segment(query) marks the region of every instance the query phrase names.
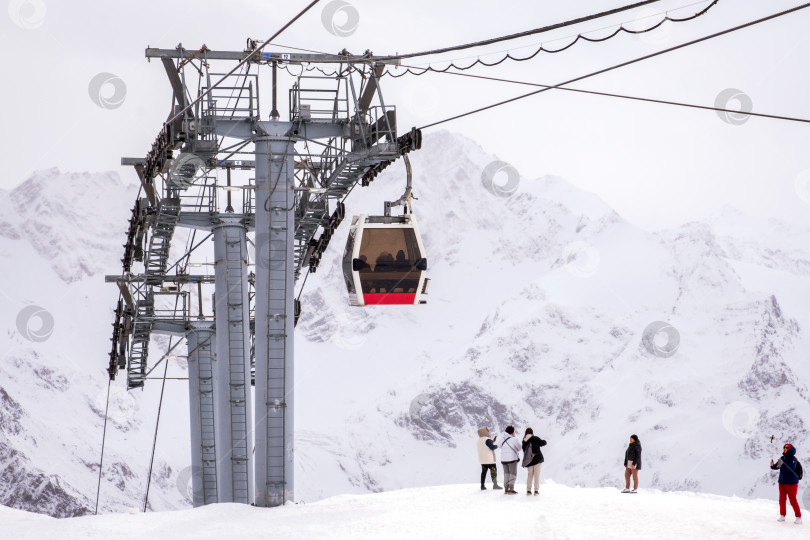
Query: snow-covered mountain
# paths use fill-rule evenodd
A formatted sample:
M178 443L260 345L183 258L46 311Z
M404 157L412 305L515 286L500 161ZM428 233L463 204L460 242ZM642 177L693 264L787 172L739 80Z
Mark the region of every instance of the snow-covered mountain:
M531 180L526 172L499 191L481 180L497 159L463 136L442 132L427 136L421 150L413 153L415 208L428 254L431 283L428 305L355 308L348 306L339 263L348 228L340 228L302 294L304 311L296 333L296 500L311 501L338 494L476 481L478 472L474 443L478 426L531 428L548 441L543 476L568 485L607 486L619 483L623 452L630 434L637 433L645 449L641 484L665 490L685 489L751 497L772 497L774 479L766 465L784 440L791 440L804 456L810 415L808 333L810 309L810 230L781 222L757 220L729 208L710 220L652 234L628 223L601 200L554 176ZM111 313L118 292L102 276L119 272L127 218L137 189L111 174L79 175L45 171L0 196L0 246L6 328L0 372L1 503L58 516L79 515L94 507L104 410ZM151 380L144 391L126 393L118 380L113 385L99 508L105 511L142 506L161 382ZM183 381L167 381L150 496L151 509L187 507L189 450L187 389ZM377 213L403 190L404 170L398 163L349 198L347 213ZM645 328L660 321L675 329L668 343L662 332L644 342ZM173 359L168 376L183 376L184 365ZM169 343L154 342L152 364ZM495 177L495 185L505 181L508 170Z

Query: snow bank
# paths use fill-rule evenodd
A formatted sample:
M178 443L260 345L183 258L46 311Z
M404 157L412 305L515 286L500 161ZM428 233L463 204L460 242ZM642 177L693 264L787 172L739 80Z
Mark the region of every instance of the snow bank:
M806 525L776 522L778 507L776 501L744 499L697 493L644 490L635 495L624 495L614 488L571 488L546 480L539 496L505 496L502 491L479 491L477 485L457 485L403 490L371 495L347 495L329 498L313 504L288 505L278 509L263 509L237 504L220 504L180 511L78 517L59 520L0 507L5 537L19 539L59 538L63 540L169 538L173 540L234 538L244 535L260 535L278 538L425 538L429 539L505 537L514 538L685 538L786 539L807 537Z

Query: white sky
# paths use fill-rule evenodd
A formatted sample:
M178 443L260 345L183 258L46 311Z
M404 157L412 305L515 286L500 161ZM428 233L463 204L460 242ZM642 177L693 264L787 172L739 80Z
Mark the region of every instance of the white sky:
M117 170L126 181L137 181L133 170L119 166L120 156L145 156L168 113L172 93L160 62L146 62L143 52L147 45L170 48L181 42L194 51L204 43L211 49L242 50L248 37L265 40L305 5L307 1L118 1L7 0L7 13L0 12L0 59L6 75L0 89L4 167L0 188L11 189L37 170L56 166L65 171ZM441 126L479 141L485 150L512 164L527 178L553 173L599 195L630 221L649 228L675 225L717 213L726 203L750 213L810 225L810 207L797 192L796 186L806 186L810 160L804 147L810 134L809 124L754 118L737 127L724 122L713 112L552 91ZM576 87L708 105L726 88L738 88L750 97L756 112L810 118L806 95L809 9L578 83ZM369 49L378 54L424 50L525 30L632 3L636 0L527 1L410 1L350 0L360 17L358 29L349 37L332 36L321 23L321 12L330 0L323 0L278 39L277 43L333 52L346 48L357 54ZM534 60L475 71L482 74L549 85L798 5L798 0L722 0L702 18L686 23L668 24L643 38L623 35L604 43L581 42L562 54L539 54ZM385 101L397 105L400 131L531 90L525 87L439 75L383 81ZM637 19L639 10L507 44L450 54L454 59L543 42L555 47L554 39ZM87 89L91 79L100 72L114 73L124 81L127 91L123 106L108 111L92 103ZM689 5L692 0L665 0L642 10L645 15ZM684 17L708 4L704 2L671 13ZM264 87L269 88L269 70L264 70Z

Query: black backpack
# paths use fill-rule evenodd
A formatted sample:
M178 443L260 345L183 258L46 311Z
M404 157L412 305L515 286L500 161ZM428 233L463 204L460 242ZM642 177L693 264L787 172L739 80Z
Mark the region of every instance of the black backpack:
M533 450L532 445L530 440L526 450L523 457L522 464L521 462L522 467L527 468L536 455Z
M803 477L803 469L801 464L797 459L796 461L796 465L795 472L797 475L800 481Z

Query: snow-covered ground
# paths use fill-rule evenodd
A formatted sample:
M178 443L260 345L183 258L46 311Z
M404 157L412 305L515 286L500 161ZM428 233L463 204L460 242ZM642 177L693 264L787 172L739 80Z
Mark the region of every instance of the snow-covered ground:
M191 510L152 513L116 514L57 519L0 507L4 537L19 540L61 539L66 540L169 538L174 540L266 537L290 539L301 538L358 539L362 538L451 539L492 538L595 539L621 538L694 539L732 538L736 539L807 538L809 525L794 525L792 517L782 524L776 521L778 507L774 501L760 499L752 500L688 492L667 492L644 490L634 495L623 495L615 488L575 488L548 481L542 484L540 496L506 495L499 491L479 491L476 485L456 485L401 490L378 494L337 496L310 504L289 504L281 508L263 509L237 504L218 504Z

